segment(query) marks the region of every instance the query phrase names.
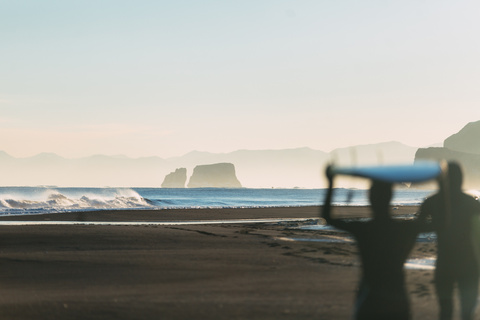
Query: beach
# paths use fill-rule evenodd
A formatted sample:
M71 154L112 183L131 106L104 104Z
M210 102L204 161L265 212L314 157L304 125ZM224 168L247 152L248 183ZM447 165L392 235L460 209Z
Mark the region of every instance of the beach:
M346 234L336 230L318 230L298 228L317 224L319 207L282 207L280 208L133 210L78 212L26 216L5 216L0 218L0 313L3 319L311 319L349 319L352 314L353 302L360 269L355 243L347 238ZM407 283L412 307L413 319L436 319L438 310L433 289L433 269L406 269ZM412 258L432 257L435 253L435 242L417 242L411 254ZM339 207L336 213L346 217L366 216L368 207ZM7 221L82 221L82 224L9 225ZM216 224L208 222L278 218L300 220L266 223L244 222ZM400 206L391 211L399 215L415 213L419 208L412 206ZM137 225L106 225L88 224L90 222L145 222ZM202 221L197 224L180 224L188 221ZM158 222L174 222L179 224L162 225Z

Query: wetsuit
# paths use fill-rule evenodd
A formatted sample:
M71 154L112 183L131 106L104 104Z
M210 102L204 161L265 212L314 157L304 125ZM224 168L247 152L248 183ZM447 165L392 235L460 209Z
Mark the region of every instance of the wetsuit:
M435 274L435 285L440 306L440 319L444 320L453 318L453 291L456 283L459 289L462 312L462 319L472 319L478 293L479 272L472 225L480 213L480 203L470 196L458 191L451 191L449 195L447 204L441 193L435 195L427 199L421 207L421 216L432 216L433 229L437 232L437 242L438 250Z
M379 319L403 320L410 319L410 313L408 295L405 287L403 267L409 253L414 245L421 226L416 220L404 221L388 219L380 222L374 219L367 222L353 221L349 222L342 219L329 219L327 222L336 227L350 232L356 239L362 264L362 273L355 304L355 319L368 319L372 320Z

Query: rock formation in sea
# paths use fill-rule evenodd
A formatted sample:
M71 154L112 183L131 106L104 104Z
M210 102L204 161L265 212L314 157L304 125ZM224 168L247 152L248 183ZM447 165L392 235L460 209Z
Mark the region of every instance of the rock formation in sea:
M185 188L185 184L187 179L187 169L185 168L179 168L172 172L166 175L162 184L161 183L162 188Z
M199 165L194 168L192 176L190 178L188 185L189 188L202 188L206 187L217 188L241 188L242 186L236 176L235 170L235 166L231 163L217 163L215 164L203 165Z
M445 139L443 147L435 148L422 148L418 149L415 155L415 160L424 160L428 159L435 160L452 160L457 161L462 165L465 178L464 188L471 189L476 189L480 188L480 121L469 123L457 133Z

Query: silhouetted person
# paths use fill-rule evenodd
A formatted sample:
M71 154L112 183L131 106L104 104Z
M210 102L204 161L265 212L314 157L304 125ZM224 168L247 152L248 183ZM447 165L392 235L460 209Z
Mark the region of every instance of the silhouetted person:
M356 239L362 264L362 272L355 304L355 319L381 320L410 319L410 311L408 297L404 282L403 266L415 242L417 235L421 228L421 224L416 220L395 220L390 217L390 202L392 195L392 184L384 182L373 180L369 195L373 215L373 219L366 221L351 221L343 219L336 219L331 217L331 203L333 191L333 177L329 168L327 168L327 177L330 182L322 212L323 218L334 227L348 231Z
M478 291L479 272L473 237L473 219L480 214L480 203L470 196L462 192L462 172L460 167L457 163L449 162L446 183L441 184L439 192L426 200L421 207L420 215L421 219L428 216L432 217L432 224L437 236L437 259L435 273L435 285L440 307L440 319L444 320L451 319L453 314L453 294L455 283L458 287L461 304L461 315L463 320L473 319Z

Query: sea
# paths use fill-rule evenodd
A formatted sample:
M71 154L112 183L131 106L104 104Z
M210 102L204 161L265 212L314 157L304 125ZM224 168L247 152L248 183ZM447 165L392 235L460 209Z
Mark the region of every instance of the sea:
M187 188L181 189L159 188L72 188L45 186L38 187L0 187L0 215L19 215L82 211L136 209L134 210L157 209L178 209L189 208L193 209L208 208L245 208L316 206L323 204L326 189L281 189L271 188L267 189L245 188L234 189L212 188ZM368 205L368 191L360 189L347 189L337 188L334 193L333 205L342 206L363 206ZM411 189L397 189L392 200L393 205L413 206L421 204L425 198L432 194L433 190Z

